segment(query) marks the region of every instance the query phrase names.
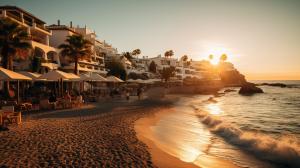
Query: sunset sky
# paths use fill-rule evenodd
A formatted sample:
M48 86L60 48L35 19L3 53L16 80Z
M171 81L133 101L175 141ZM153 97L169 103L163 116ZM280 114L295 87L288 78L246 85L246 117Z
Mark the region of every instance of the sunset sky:
M1 0L0 5L15 5L26 10L50 24L56 23L59 18L62 24L68 24L72 20L74 25L87 26L96 31L99 39L108 41L121 52L140 48L143 54L152 57L162 54L167 50L173 49L175 53L175 57L179 57L185 54L189 55L193 60L207 59L209 54L213 54L218 57L223 53L227 53L229 59L242 73L246 74L247 79L300 79L300 0L178 0L109 0L105 1L95 0L82 1L76 0L63 1L59 0L18 0Z

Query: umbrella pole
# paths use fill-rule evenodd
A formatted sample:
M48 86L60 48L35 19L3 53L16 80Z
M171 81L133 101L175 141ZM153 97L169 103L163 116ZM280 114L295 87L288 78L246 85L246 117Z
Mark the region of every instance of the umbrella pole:
M19 99L20 93L19 95L20 90L19 79L17 82L17 93L18 91L17 96L17 101L19 104Z

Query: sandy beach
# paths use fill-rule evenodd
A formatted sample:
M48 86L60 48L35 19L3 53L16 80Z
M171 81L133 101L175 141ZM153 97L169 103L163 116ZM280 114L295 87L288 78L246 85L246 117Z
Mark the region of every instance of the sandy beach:
M49 112L45 112L28 116L21 125L9 127L9 131L0 132L0 167L94 167L155 167L145 144L138 140L134 128L134 122L138 119L146 116L156 111L163 104L155 102L142 101L138 102L116 102L96 104L89 105L81 109Z

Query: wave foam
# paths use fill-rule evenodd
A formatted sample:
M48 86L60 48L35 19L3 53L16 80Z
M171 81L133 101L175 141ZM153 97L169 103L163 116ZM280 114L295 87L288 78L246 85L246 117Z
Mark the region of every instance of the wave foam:
M198 117L200 118L201 122L208 126L211 131L216 134L221 136L229 143L239 147L248 151L252 153L257 157L261 159L266 160L281 166L286 167L300 167L300 149L299 142L296 138L288 137L284 137L277 140L269 136L259 133L245 132L234 126L225 122L220 119L209 114L205 112L199 112Z

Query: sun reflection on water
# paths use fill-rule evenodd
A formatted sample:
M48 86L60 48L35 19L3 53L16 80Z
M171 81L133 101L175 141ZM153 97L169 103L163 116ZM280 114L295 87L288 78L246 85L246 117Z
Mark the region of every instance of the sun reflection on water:
M209 113L213 115L221 115L223 112L220 107L218 103L211 103L210 105L209 103L206 107Z

